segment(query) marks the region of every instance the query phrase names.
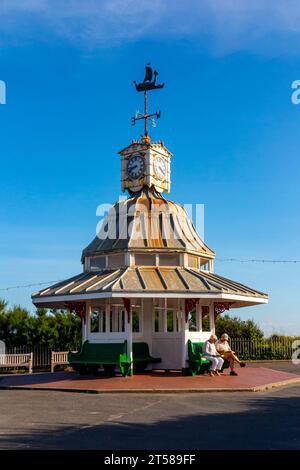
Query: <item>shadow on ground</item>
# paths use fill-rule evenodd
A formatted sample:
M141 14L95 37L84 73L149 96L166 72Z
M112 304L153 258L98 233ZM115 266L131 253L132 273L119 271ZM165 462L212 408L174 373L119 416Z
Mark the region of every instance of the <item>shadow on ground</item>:
M155 407L144 411L142 416L132 411L101 420L97 423L92 425L75 424L71 426L57 423L54 427L50 425L45 429L44 425L33 428L25 433L16 431L0 436L0 448L29 449L75 449L136 450L140 449L151 450L225 449L300 449L300 396L268 396L253 398L244 401L241 406L235 406L234 410L226 404L230 404L230 398L225 398L225 407L220 393L209 397L210 402L207 411L205 406L206 394L201 396L186 396L184 406L186 413L181 415L179 408L177 417L170 418L164 415L163 410L158 413ZM180 406L180 400L172 397L165 399L163 406L168 407L168 401L173 400L173 406ZM232 397L236 404L240 399ZM101 406L101 397L99 397L99 406ZM47 424L47 412L44 417ZM126 400L126 396L122 396L122 400Z

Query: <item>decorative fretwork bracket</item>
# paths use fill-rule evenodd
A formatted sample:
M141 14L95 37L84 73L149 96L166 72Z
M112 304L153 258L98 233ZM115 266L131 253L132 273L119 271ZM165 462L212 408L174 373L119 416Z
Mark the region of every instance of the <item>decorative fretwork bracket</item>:
M229 310L234 303L235 302L215 302L214 305L214 317L215 321L219 314L221 314L225 312L223 311Z
M65 307L71 311L73 313L78 316L85 322L86 318L86 303L82 302L66 302L65 305Z
M193 311L194 310L196 306L199 301L199 299L193 298L189 298L185 299L185 320L187 324L188 318L189 313Z

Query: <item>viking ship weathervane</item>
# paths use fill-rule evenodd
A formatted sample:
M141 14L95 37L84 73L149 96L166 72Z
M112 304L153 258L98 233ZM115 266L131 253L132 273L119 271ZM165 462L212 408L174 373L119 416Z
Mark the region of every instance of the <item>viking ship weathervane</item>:
M144 138L150 140L148 133L148 120L151 118L152 125L155 127L156 126L156 122L154 118L158 119L162 116L160 111L148 115L148 91L156 89L164 88L164 83L160 84L156 84L158 73L155 69L154 72L150 66L150 61L145 68L145 77L142 83L133 82L138 92L144 92L144 113L137 112L135 116L131 118L132 125L135 125L136 121L143 119L144 121Z

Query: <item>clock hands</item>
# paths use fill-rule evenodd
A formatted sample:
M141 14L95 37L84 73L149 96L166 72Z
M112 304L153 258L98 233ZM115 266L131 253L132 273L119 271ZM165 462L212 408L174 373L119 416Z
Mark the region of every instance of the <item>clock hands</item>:
M155 167L155 171L158 177L161 179L163 178L166 171L166 167L164 162L159 156L154 163Z
M145 169L145 163L143 157L139 154L137 154L130 157L128 162L127 165L127 175L133 179L137 179L141 177Z
M134 172L134 170L139 168L140 165L136 163L135 165L131 167L131 171L132 169Z
M162 165L158 165L158 170L163 174L164 173L164 169Z

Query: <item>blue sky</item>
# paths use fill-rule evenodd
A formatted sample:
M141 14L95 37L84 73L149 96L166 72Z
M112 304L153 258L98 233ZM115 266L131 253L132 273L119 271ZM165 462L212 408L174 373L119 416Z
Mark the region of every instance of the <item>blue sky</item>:
M0 180L0 288L63 279L79 272L81 251L94 236L97 222L96 207L101 203L114 203L120 195L120 166L118 151L140 135L141 129L130 125L130 118L142 105L142 97L135 92L132 81L142 79L144 64L150 60L166 83L165 89L152 94L150 104L152 110L162 109L162 118L151 132L152 139L162 139L173 154L171 199L183 203L205 203L205 240L216 252L219 258L300 260L299 247L299 141L300 107L291 103L291 82L300 79L300 4L295 1L190 1L175 2L156 0L135 2L127 0L94 1L4 0L0 6L0 77L7 85L7 105L0 105L1 165ZM227 262L219 260L215 264L216 272L270 293L269 305L238 310L242 318L254 318L266 332L300 333L297 294L300 288L300 264L272 264ZM23 288L0 292L11 304L18 303L31 309L30 293L37 288Z

